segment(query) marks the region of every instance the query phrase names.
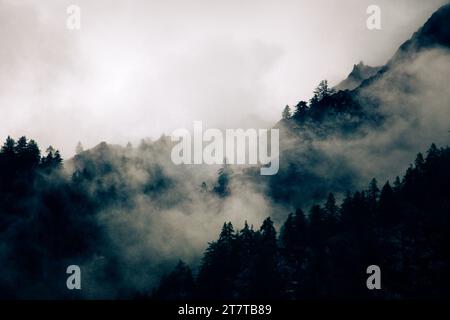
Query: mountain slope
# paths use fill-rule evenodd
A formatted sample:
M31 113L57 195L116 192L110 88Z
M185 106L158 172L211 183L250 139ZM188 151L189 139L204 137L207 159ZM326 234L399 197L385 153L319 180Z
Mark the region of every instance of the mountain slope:
M355 64L353 69L347 78L333 88L338 91L349 90L353 90L359 86L363 81L368 79L374 76L377 72L381 70L381 67L372 67L366 65L361 61L358 65Z
M282 120L275 126L281 130L281 157L279 174L271 179L269 191L275 200L290 203L294 206L308 206L312 199L324 199L329 191L343 193L348 189L364 187L363 183L375 176L380 180L393 179L396 173L406 169L409 159L414 157L416 150L425 149L432 141L444 145L449 143L448 131L450 127L450 93L448 89L448 81L450 77L450 4L442 7L407 41L398 49L394 56L371 77L362 81L360 85L353 90L340 91L323 95L320 101L311 101L307 107L300 101L292 118Z

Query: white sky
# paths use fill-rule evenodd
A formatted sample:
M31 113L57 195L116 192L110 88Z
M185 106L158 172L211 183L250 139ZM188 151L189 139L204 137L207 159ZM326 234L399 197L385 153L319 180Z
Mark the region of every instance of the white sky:
M91 147L102 141L125 144L129 141L136 143L144 137L158 138L162 133L170 134L176 127L191 129L193 120L202 120L205 127L232 128L269 125L278 120L285 104L293 105L301 99L309 99L313 89L321 79L328 79L333 85L343 79L360 60L373 66L385 63L403 41L407 40L445 0L335 0L226 0L160 0L156 1L66 0L0 0L0 138L26 136L36 139L43 150L50 144L60 149L65 157L73 155L76 143L80 140L85 147ZM366 27L366 9L372 3L382 8L382 31L369 31ZM66 28L67 8L71 3L81 7L81 31L71 31Z

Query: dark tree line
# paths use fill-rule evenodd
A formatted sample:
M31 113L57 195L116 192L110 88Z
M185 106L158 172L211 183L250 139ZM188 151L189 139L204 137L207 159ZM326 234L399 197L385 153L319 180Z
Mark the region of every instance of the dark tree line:
M27 140L26 137L21 137L17 142L9 136L0 150L0 187L2 192L15 192L14 188L18 188L23 191L27 186L31 186L38 172L49 173L52 169L59 168L62 163L62 159L58 150L54 150L51 146L47 150L47 154L41 157L41 153L37 144L34 140Z
M67 292L64 282L55 281L55 275L65 273L65 269L70 262L89 253L96 234L96 228L90 218L93 206L89 198L62 174L62 159L58 150L51 147L42 155L36 142L22 137L16 141L8 136L0 151L0 257L2 272L0 279L0 297L15 298L34 296L38 291L41 298L54 297L62 292Z
M246 224L242 230L235 231L232 223L225 223L217 240L209 244L195 278L189 266L180 262L172 273L163 278L153 297L157 299L182 299L191 298L214 299L265 299L340 298L380 298L389 299L449 297L450 287L450 148L439 149L433 144L425 156L419 154L402 179L397 177L393 184L387 182L380 189L375 178L366 190L347 194L339 207L332 193L322 206L315 205L306 213L299 209L289 215L278 236L270 218L266 219L258 231ZM378 265L382 272L382 290L369 291L366 286L366 268L371 265Z
M119 211L124 215L133 210L133 200L136 195L143 194L161 204L175 206L184 198L182 192L174 188L175 180L168 176L157 157L168 159L170 154L170 146L162 139L152 143L142 143L139 147L140 157L132 154L138 151L130 146L121 149L101 143L95 148L85 151L80 147L76 156L68 161L72 174L65 169L59 152L50 146L43 155L35 141L23 137L16 141L8 137L0 151L0 298L17 299L45 299L133 297L138 289L126 276L129 266L124 263L123 253L112 240L107 229L109 222L101 221L100 214L112 210ZM66 268L73 264L81 266L83 274L83 290L68 290L66 286ZM126 168L138 169L148 174L149 178L135 184ZM155 267L150 260L149 270L158 270L164 268L164 262ZM163 198L170 194L170 199ZM143 275L145 270L138 270ZM162 154L168 150L168 155Z
M298 125L302 128L307 128L319 136L327 136L327 134L354 135L360 129L364 127L369 127L376 128L383 123L384 116L379 111L380 102L374 97L361 94L358 90L348 91L337 91L329 86L327 80L322 80L313 92L313 96L308 102L304 101L299 101L292 111L290 107L286 106L283 110L281 115L284 122Z
M432 145L425 156L419 155L403 177L379 187L374 179L366 190L348 194L339 202L331 193L325 203L313 206L306 212L299 209L289 215L278 233L271 219L266 219L258 229L246 224L237 231L231 223L225 223L217 240L210 243L199 266L194 272L181 261L174 270L162 279L151 297L158 299L269 299L335 298L394 298L449 297L450 249L450 148L440 149ZM122 203L125 208L129 205L122 197L134 190L128 186L119 184L103 185L99 176L120 170L110 164L110 160L89 162L84 153L76 156L84 159L83 166L71 176L64 175L60 153L51 147L42 156L36 143L23 137L16 141L8 137L0 151L0 256L2 263L2 274L0 278L0 296L10 298L31 297L71 297L60 276L68 265L92 261L93 257L102 255L102 267L98 270L100 281L122 283L114 264L120 257L114 255L114 251L105 250L109 239L104 239L96 218L97 213L112 204ZM366 267L374 264L380 266L382 273L382 291L369 291L366 287ZM159 175L144 185L149 194L157 197L171 182ZM133 296L132 288L128 288L123 297Z
M347 160L345 153L335 153L331 155L318 146L317 141L328 141L331 137L347 142L366 136L368 132L378 132L386 122L386 116L380 109L381 102L375 97L356 90L337 91L329 87L327 81L323 79L314 91L310 101L301 101L292 109L287 105L282 112L282 119L277 125L281 130L280 149L284 151L280 153L280 167L277 174L266 178L262 182L258 176L252 176L256 184L265 182L268 186L267 195L275 202L295 208L300 206L309 208L312 204L324 201L328 192L332 191L341 194L349 190L355 190L360 184L361 179L365 179L364 172ZM326 169L327 175L323 174Z

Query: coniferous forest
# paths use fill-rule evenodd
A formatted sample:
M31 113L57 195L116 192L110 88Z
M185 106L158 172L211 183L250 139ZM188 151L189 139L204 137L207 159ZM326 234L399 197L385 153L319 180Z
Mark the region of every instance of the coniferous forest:
M296 299L329 298L389 299L448 297L450 237L450 148L437 148L433 143L426 154L419 153L402 178L379 185L374 178L365 190L347 193L340 205L331 192L324 203L314 205L306 212L300 209L290 213L278 233L270 216L259 226L248 225L233 226L231 222L224 223L217 240L209 243L196 273L184 262L179 261L173 270L165 274L154 290L126 292L136 299ZM14 297L14 292L34 289L29 283L45 281L45 290L63 290L53 279L52 272L61 272L65 263L75 256L81 256L87 259L98 251L100 228L93 215L106 200L114 201L113 191L103 192L103 199L91 195L82 185L81 173L66 178L62 172L62 161L58 151L48 147L47 153L41 156L37 143L22 136L17 142L10 138L5 141L0 153L1 183L0 214L2 243L11 245L8 259L14 272L9 279L2 278L1 293L7 297ZM366 268L375 262L383 269L383 290L368 291L366 287ZM106 270L110 271L104 277L115 277L112 263Z
M165 276L154 294L154 298L171 299L201 298L206 299L309 299L314 298L407 299L448 297L450 238L450 148L440 149L432 144L425 157L420 153L402 178L397 177L392 183L388 181L379 187L375 179L371 181L367 189L346 195L341 205L337 204L332 192L324 204L312 206L307 214L299 209L289 215L278 234L269 216L259 228L246 224L241 228L236 228L229 222L224 224L217 240L210 243L204 254L198 275L194 276L189 266L180 261L172 272ZM383 283L387 284L382 292L371 292L366 289L366 266L370 265L377 260L383 272Z
M105 102L108 108L91 111L101 120L92 121L78 112L67 116L79 99L71 94L79 89L50 90L64 114L52 122L38 112L5 111L0 121L28 116L31 123L44 117L46 126L36 126L36 131L8 127L0 151L0 299L115 299L197 301L251 301L352 299L371 300L441 299L450 297L450 103L450 3L439 8L382 66L355 65L346 79L334 86L322 79L309 97L290 105L276 106L279 117L261 130L279 130L279 167L274 175L260 175L261 164L233 164L233 159L214 164L177 162L171 158L175 143L173 137L165 135L121 144L90 141L86 150L79 141L72 154L55 143L65 124L90 131L84 137L108 136L108 132L136 135L146 131L136 124L143 120L156 128L163 116L154 114L156 109L173 116L184 116L173 106L184 103L182 96L208 104L208 114L227 114L229 105L236 104L244 119L244 105L266 103L262 88L255 102L246 101L247 89L238 92L238 100L228 88L238 77L215 77L199 93L189 87L197 79L178 80L171 62L166 84L151 70L140 85L128 84L126 91L122 86L141 72L139 62L129 68L120 51L97 56L100 75L65 76L79 69L78 62L63 71L65 77L55 79L65 84L81 83L89 98L88 109ZM251 54L241 61L233 52L215 48L212 55L232 60L238 71L260 74L272 58L284 51L259 43L250 47ZM139 91L147 91L147 81L157 81L153 89L158 96L165 86L181 86L183 94L171 93L166 105L145 98L145 115L136 117ZM201 64L206 75L229 67L202 57L198 66L185 57L188 49L181 49L182 75L195 76ZM53 70L48 77L26 77L43 84L30 91L36 94L35 99L17 102L20 106L36 101L47 109L43 86L55 76ZM43 145L21 134L46 131ZM122 107L134 117L116 122ZM67 62L55 52L44 52L56 62ZM243 76L245 87L260 88L252 79ZM4 90L27 90L27 85L19 83ZM218 92L225 102L209 98L208 93ZM46 13L39 14L36 24L46 19ZM106 65L112 60L114 79ZM156 50L152 60L166 55ZM91 88L91 78L103 84ZM252 115L251 120L260 125L259 115ZM1 74L14 74L8 66ZM123 130L122 124L132 126L133 130ZM86 69L97 67L95 63L87 63ZM257 56L264 48L268 50L264 56ZM378 278L371 283L373 269ZM131 94L128 101L119 94ZM276 148L271 139L268 149ZM38 69L45 68L46 63L39 63Z

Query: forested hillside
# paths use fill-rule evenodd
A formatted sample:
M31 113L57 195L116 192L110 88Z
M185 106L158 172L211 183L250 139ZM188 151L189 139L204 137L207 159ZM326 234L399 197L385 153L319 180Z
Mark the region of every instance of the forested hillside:
M331 193L324 204L312 206L306 214L300 208L289 215L278 235L269 216L258 229L246 223L242 229L235 229L230 222L224 224L218 239L210 243L204 254L198 274L194 276L189 267L180 261L174 270L162 279L160 286L154 293L154 297L160 299L254 299L357 298L361 299L374 298L394 299L437 298L448 297L450 292L448 287L450 266L450 148L438 149L433 143L425 157L420 153L402 178L396 178L393 183L387 182L379 188L376 180L372 180L366 190L348 194L339 206ZM383 290L368 291L366 285L367 267L374 264L381 267Z
M143 140L136 146L120 146L101 142L96 147L84 150L79 143L75 156L64 161L56 149L49 147L43 154L35 141L23 137L7 138L0 150L0 298L51 299L77 299L151 298L158 299L228 299L379 298L383 299L438 298L449 296L450 160L449 138L450 122L450 93L447 86L450 75L450 3L440 9L382 66L373 69L360 65L344 87L333 87L324 79L308 99L282 109L281 118L272 128L280 130L280 169L275 176L260 176L258 166L210 165L175 165L170 158L173 142L166 134L155 140ZM382 290L369 291L366 287L366 267L377 264L382 270ZM83 289L70 291L66 286L68 265L78 265L82 271ZM413 164L408 168L416 153L427 149L426 155L418 154Z

